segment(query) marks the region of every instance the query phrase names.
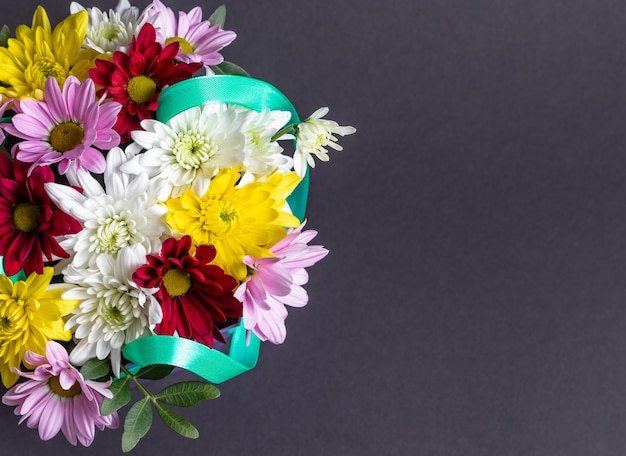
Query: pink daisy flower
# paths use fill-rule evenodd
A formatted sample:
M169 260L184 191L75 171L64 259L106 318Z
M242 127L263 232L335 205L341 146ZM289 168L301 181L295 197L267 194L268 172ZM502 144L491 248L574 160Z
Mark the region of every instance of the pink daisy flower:
M221 30L220 25L212 25L208 21L202 21L202 9L198 7L193 8L187 13L180 11L178 15L178 22L173 11L158 0L154 0L145 13L148 20L155 26L157 33L157 39L161 44L166 45L176 41L180 44L177 60L186 63L202 63L208 73L213 74L209 67L223 62L223 56L218 52L229 44L236 38L236 34L232 31Z
M289 230L287 236L273 246L270 250L276 257L256 259L250 256L244 256L244 262L253 272L236 290L235 297L242 301L244 326L247 330L251 331L262 340L278 344L284 342L286 335L285 320L288 314L285 306L302 307L308 303L308 295L302 286L308 282L308 275L305 268L313 265L328 254L328 250L320 246L309 246L308 243L317 235L316 231L310 230L303 232L304 222L298 228Z
M4 127L7 132L23 140L12 151L16 158L31 165L29 175L36 166L49 166L58 162L58 173L65 174L69 167L82 168L95 173L102 173L105 168L105 159L101 150L109 150L118 145L121 137L112 129L122 105L118 103L97 101L93 80L88 79L81 83L76 77L67 77L62 90L51 76L46 80L44 91L45 101L25 99L16 104L15 110L19 112L12 118L12 124Z
M15 373L29 380L14 386L4 394L2 401L5 405L16 406L15 415L21 415L20 424L26 420L29 428L38 428L40 439L49 440L62 431L67 440L74 446L79 442L84 446L90 446L95 436L95 429L116 428L119 423L117 412L107 416L100 415L100 406L104 397L113 397L108 388L112 382L98 382L84 379L78 370L69 363L68 354L64 347L57 342L49 341L46 346L46 357L27 350L24 360L35 368L34 372L26 373L14 369Z

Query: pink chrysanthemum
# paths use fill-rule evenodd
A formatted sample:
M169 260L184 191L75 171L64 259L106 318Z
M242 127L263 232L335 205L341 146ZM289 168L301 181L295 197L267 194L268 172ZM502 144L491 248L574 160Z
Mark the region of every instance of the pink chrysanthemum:
M187 13L180 11L178 15L178 22L173 11L158 0L154 0L146 11L146 16L154 25L157 31L157 38L160 43L166 45L172 42L178 42L180 46L176 59L182 62L189 63L201 62L209 73L213 73L209 67L223 62L223 56L218 52L229 44L237 37L233 31L222 30L219 25L212 25L207 21L202 21L202 9L198 7L193 8Z
M82 228L81 224L54 204L45 190L44 185L48 182L54 182L54 174L49 167L38 167L27 177L28 165L18 160L11 162L4 154L0 154L0 236L0 256L4 256L4 270L9 275L14 275L23 269L28 276L31 272L43 273L44 257L51 261L55 258L66 258L70 256L59 244L58 240L63 236L80 232Z
M80 372L69 363L68 353L63 346L51 340L46 346L46 357L27 350L24 360L35 368L34 372L22 372L16 369L15 373L29 380L14 386L3 395L2 404L16 406L15 415L21 415L20 424L26 420L29 428L38 428L40 439L49 440L62 431L67 440L74 446L79 442L84 446L90 446L95 436L95 429L116 428L119 423L117 412L107 416L100 415L100 406L104 397L112 397L112 393L107 389L111 382L98 382L84 379Z
M285 306L302 307L308 303L308 295L302 286L308 282L308 275L305 268L313 265L328 254L328 250L320 246L309 246L308 243L317 235L316 231L310 230L303 232L304 223L297 228L289 230L287 236L273 246L270 250L275 256L270 258L254 258L250 256L244 256L244 263L252 270L252 274L236 290L235 295L243 304L243 319L245 329L250 330L262 340L268 340L274 344L282 343L286 336L285 320L288 314Z
M55 79L51 77L47 78L44 89L45 101L24 98L16 107L18 113L12 118L12 124L5 127L6 131L23 140L13 150L16 158L31 165L29 173L37 166L49 166L58 162L58 172L64 175L72 164L76 169L81 168L97 173L103 173L105 166L105 160L101 150L109 150L118 145L121 137L112 129L121 108L119 103L112 102L102 103L97 101L94 83L89 79L82 82L72 76L66 79L62 91Z
M213 348L214 339L225 342L218 325L226 323L227 319L241 317L242 313L241 302L234 298L232 291L237 285L237 280L224 272L222 268L210 263L215 259L216 249L212 246L201 245L196 248L195 255L190 255L191 238L188 234L180 240L169 238L162 243L161 255L147 255L148 263L140 267L133 276L133 281L141 287L159 289L155 295L161 304L163 317L161 323L155 326L155 333L170 335L177 333L182 337L192 339Z

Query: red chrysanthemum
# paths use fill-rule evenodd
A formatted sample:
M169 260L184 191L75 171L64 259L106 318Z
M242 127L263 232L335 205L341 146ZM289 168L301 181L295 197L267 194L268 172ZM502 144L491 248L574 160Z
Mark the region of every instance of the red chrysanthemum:
M89 71L89 75L99 87L98 93L100 97L105 93L124 106L119 114L114 128L125 142L129 140L131 131L139 129L141 120L153 118L158 105L157 98L164 87L189 78L202 67L201 63L183 63L174 61L180 47L177 41L163 47L157 41L154 27L147 22L142 28L136 38L133 37L127 53L116 51L113 55L112 61L100 59L95 60L96 66Z
M201 245L196 248L195 256L190 256L191 237L187 235L180 240L169 238L162 244L161 255L147 255L148 264L141 266L132 276L136 284L142 287L159 289L155 296L161 304L163 315L162 322L154 328L157 334L173 335L176 331L182 337L195 340L213 348L214 339L225 342L218 325L226 322L228 318L238 318L242 316L242 303L233 296L233 290L239 282L233 277L224 273L223 269L218 266L210 264L215 258L216 250L214 246Z
M43 274L44 258L51 262L54 256L67 259L69 255L57 242L56 237L79 232L82 228L79 222L58 208L50 199L44 188L45 182L54 182L54 176L50 167L36 167L28 177L27 172L30 165L16 160L12 162L4 155L0 153L0 236L0 255L4 257L4 270L9 275L14 275L23 269L28 276L33 272Z

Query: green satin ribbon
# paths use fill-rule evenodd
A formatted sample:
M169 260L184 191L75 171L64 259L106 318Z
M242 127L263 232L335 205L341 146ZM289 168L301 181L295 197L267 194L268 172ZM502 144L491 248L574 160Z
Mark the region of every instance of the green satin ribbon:
M187 339L171 336L156 335L138 339L126 345L122 352L125 358L142 367L157 364L165 364L183 368L213 383L222 383L253 368L257 363L260 347L260 339L251 333L248 344L246 340L247 333L242 321L232 332L228 354ZM277 89L266 82L248 77L224 75L191 78L170 86L161 93L157 113L157 119L165 123L177 114L210 101L219 101L230 104L237 104L258 111L266 109L287 111L291 113L290 123L300 123L297 112L289 100ZM287 200L292 211L300 220L304 220L309 182L309 172Z

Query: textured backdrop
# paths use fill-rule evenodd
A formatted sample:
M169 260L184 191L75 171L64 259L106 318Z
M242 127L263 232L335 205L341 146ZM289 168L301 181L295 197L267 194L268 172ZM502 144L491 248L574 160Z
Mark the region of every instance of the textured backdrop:
M283 346L263 345L258 368L221 386L222 398L182 412L200 429L201 439L187 442L158 423L134 451L139 455L411 455L620 456L626 453L626 215L626 78L626 4L621 1L557 0L458 0L324 1L230 0L227 26L239 35L223 55L283 90L304 117L325 104L331 108L329 117L359 130L342 141L346 151L332 155L330 164L313 169L307 226L320 231L317 241L330 249L330 256L310 270L309 305L290 314ZM71 454L62 436L44 444L5 407L0 407L0 454ZM1 2L0 19L14 28L19 23L29 23L37 1ZM121 430L99 433L91 449L76 449L76 454L119 454ZM69 11L69 1L43 0L55 23ZM176 8L190 10L193 1L175 1ZM114 7L114 2L99 1L85 6ZM207 15L218 3L201 4Z

